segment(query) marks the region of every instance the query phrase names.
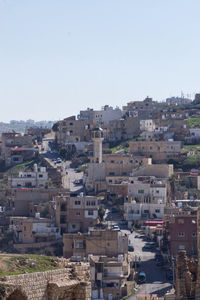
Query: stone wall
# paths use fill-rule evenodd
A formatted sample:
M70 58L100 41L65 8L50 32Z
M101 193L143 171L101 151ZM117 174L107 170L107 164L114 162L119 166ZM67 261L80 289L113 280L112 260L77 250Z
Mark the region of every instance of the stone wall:
M1 277L0 280L0 299L5 300L63 300L91 300L91 287L89 269L89 264L83 263L76 264L68 263L65 268L61 269L48 271L44 272L40 272L29 274L16 275Z

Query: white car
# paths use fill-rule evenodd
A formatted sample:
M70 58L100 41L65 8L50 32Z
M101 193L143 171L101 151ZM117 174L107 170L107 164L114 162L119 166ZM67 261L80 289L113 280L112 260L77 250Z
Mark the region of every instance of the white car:
M113 224L112 229L116 231L120 231L120 229L118 225L114 225Z

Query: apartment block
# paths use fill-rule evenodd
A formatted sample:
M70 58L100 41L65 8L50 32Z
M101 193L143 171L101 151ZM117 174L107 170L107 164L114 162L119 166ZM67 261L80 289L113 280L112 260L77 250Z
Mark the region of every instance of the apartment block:
M88 228L96 225L98 216L98 198L91 196L85 196L81 194L80 196L70 193L72 194L65 194L55 197L56 211L56 225L61 229L62 233L67 232L71 233L76 232L84 232L88 231Z

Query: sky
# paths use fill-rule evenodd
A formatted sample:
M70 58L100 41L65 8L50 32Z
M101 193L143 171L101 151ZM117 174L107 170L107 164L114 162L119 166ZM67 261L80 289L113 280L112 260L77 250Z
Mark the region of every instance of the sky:
M99 109L105 104L121 107L129 101L142 101L147 95L159 101L171 96L180 96L181 92L188 94L193 98L195 93L200 91L200 20L199 16L200 6L200 0L33 0L0 0L0 121L8 121L13 119L58 120L71 115L77 115L81 110L89 108Z

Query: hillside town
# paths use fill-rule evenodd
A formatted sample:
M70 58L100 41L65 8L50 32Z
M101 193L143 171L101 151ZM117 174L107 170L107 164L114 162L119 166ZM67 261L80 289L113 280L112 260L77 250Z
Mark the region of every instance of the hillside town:
M5 300L24 299L92 300L145 299L163 300L200 299L200 124L200 94L196 94L194 99L179 97L168 98L163 102L158 102L147 96L143 101L131 101L121 107L114 108L105 104L99 111L92 108L81 110L77 116L67 116L62 120L55 122L51 128L31 125L21 132L7 130L1 133L0 145L0 297ZM49 259L49 267L42 268L37 266L37 259Z

